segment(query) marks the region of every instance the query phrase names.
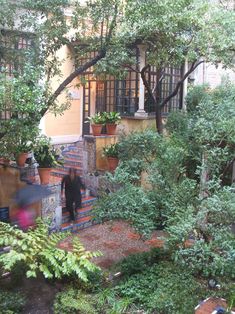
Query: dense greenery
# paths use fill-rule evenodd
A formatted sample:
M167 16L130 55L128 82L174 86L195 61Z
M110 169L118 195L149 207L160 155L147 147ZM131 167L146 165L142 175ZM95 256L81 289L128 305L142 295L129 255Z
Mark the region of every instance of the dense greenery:
M5 223L0 222L0 246L10 246L10 252L0 255L0 264L5 271L10 271L19 263L24 262L27 277L36 277L39 272L43 274L45 278L59 278L75 276L75 277L82 281L88 281L87 277L89 273L94 271L98 268L89 260L93 257L97 256L101 253L95 252L90 252L85 250L77 238L73 239L73 252L63 250L58 247L59 242L69 235L65 233L55 234L48 235L48 227L40 220L37 221L37 228L30 230L26 233Z
M156 2L152 0L142 1L97 0L93 1L85 1L85 5L79 1L59 0L47 0L43 1L25 0L19 2L0 0L0 13L2 29L0 33L0 53L6 70L1 85L6 85L9 80L9 64L13 70L11 74L16 78L11 81L15 88L1 89L0 96L4 101L0 103L0 111L9 108L8 98L12 112L9 113L7 125L1 119L1 129L0 138L6 134L8 123L15 130L14 123L20 124L22 109L26 120L20 126L27 124L33 126L38 124L41 117L47 112L62 113L69 105L66 96L66 88L79 83L72 81L79 76L84 84L84 72L92 67L100 79L105 78L107 74L112 74L118 77L125 77L127 70L136 62L131 47L142 45L147 51L146 57L147 63L143 69L133 68L141 75L151 102L155 105L158 131L162 131L161 111L164 106L179 88L187 77L201 62L208 61L215 65L219 62L228 67L233 66L234 50L234 11L228 10L222 3L214 4L196 0L163 0ZM153 90L157 90L162 81L166 79L165 68L170 65L182 66L186 60L190 63L189 70L181 78L179 86L159 103L148 82L147 75L150 65L155 65L160 75ZM70 48L68 58L73 57L75 60L73 72L67 77L63 77L61 72L63 61L60 57L58 51L66 45ZM31 43L22 49L11 49L18 45L22 36ZM85 63L81 65L81 58L94 51L98 51L96 55ZM65 100L58 102L57 98L63 92ZM21 75L25 72L26 76Z
M168 235L165 245L172 250L172 257L176 264L190 269L196 277L207 277L211 276L220 277L227 276L231 278L235 278L234 259L235 238L231 228L235 220L235 200L234 189L232 185L232 167L234 159L234 149L235 131L234 127L235 111L234 103L235 95L235 88L230 82L226 82L214 90L208 89L208 87L200 87L203 92L196 100L195 89L188 93L187 102L190 110L186 112L181 112L170 115L167 124L168 136L162 137L148 130L142 133L134 133L121 140L120 147L124 148L122 152L122 161L114 174L108 174L109 181L118 183L120 187L116 192L105 195L98 201L96 214L100 220L122 218L132 222L139 232L145 235L150 234L153 229L163 226ZM187 248L185 242L190 237L194 244ZM133 163L136 167L129 167ZM147 174L143 178L143 173Z
M22 310L25 304L25 299L23 295L19 293L17 293L6 291L0 291L0 313L12 314L16 314L21 313Z

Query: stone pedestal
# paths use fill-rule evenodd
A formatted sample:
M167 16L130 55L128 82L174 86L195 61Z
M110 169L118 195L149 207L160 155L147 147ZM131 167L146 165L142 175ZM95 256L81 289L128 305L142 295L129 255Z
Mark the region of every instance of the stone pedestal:
M103 180L105 180L103 176L104 172L108 170L107 158L103 156L103 148L112 144L116 143L118 138L117 135L105 135L99 136L85 135L84 138L83 161L83 177L86 187L90 190L92 195L97 196L99 193L99 189L102 184Z
M117 142L117 135L103 135L99 136L85 135L84 138L84 148L83 163L84 173L93 173L97 171L106 171L108 170L108 166L106 157L103 156L103 147L108 146Z

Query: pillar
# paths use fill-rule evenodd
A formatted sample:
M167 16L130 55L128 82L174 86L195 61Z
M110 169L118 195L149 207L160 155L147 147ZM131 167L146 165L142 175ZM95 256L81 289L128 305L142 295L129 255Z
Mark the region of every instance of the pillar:
M142 80L140 73L139 75L139 100L138 109L136 113L135 111L135 116L140 117L147 117L148 115L144 109L145 95L145 87ZM146 55L146 48L144 45L140 45L138 46L140 54L139 55L140 61L139 59L140 71L141 71L145 65Z

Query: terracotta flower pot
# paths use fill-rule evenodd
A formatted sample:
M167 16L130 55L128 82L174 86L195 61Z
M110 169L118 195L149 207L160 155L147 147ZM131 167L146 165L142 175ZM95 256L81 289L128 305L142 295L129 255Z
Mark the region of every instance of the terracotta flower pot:
M51 168L38 168L39 178L40 176L40 181L42 185L45 185L49 184L50 180L50 176Z
M28 153L22 152L23 153L19 153L16 158L16 162L19 167L23 167L25 166L25 162L28 157Z
M91 126L92 130L92 134L95 136L97 136L101 135L101 131L103 126L102 124L92 124Z
M108 163L108 168L110 172L111 170L111 172L115 170L117 168L119 161L119 159L115 157L107 157Z
M4 165L9 165L10 163L10 159L4 158L0 158L0 163Z
M117 124L112 123L114 124L107 123L106 126L106 130L108 135L115 135L116 133Z

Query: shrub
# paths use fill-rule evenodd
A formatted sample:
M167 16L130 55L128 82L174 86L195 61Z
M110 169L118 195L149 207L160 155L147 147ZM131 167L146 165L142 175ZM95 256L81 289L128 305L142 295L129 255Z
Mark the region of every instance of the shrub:
M45 278L60 278L68 276L75 276L83 281L87 281L87 273L97 270L97 266L90 262L90 258L101 255L99 253L86 251L77 238L73 239L73 251L66 251L59 248L58 243L69 235L64 233L48 235L48 227L39 219L37 222L37 228L29 230L27 233L0 221L0 246L10 246L11 250L7 253L0 255L0 263L5 271L10 271L20 262L24 262L27 277L36 277L38 272L41 272Z
M157 263L161 260L169 258L169 252L167 252L162 249L158 248L155 248L151 250L152 251L135 254L130 255L122 260L117 266L120 270L122 274L123 275L127 277L138 273L145 272L147 268Z
M194 308L198 303L204 291L202 286L195 280L191 274L184 269L176 267L171 263L167 262L164 262L150 267L143 272L129 277L119 283L114 289L122 297L127 297L131 299L133 303L135 303L140 306L146 311L153 312L168 314L172 313L179 314L185 314L194 313Z
M134 132L129 135L121 137L119 144L120 146L120 159L123 160L130 160L133 158L140 160L138 161L150 162L152 161L158 150L159 143L161 142L161 137L154 130L146 129L145 131L141 132Z
M14 292L4 291L0 291L0 313L9 314L14 314L21 313L22 310L25 304L26 303L25 298L22 294Z
M127 313L127 310L131 302L128 298L123 298L121 299L117 297L115 291L111 289L103 289L100 293L96 294L86 294L80 290L78 290L74 287L70 287L62 292L58 293L55 300L54 305L54 314L78 314L116 314Z
M85 314L97 314L98 312L96 311L94 302L91 295L85 294L80 290L77 290L72 287L64 291L57 293L54 303L54 313L57 314L78 314L76 313Z
M148 196L148 192L146 192L140 187L134 186L130 184L122 187L115 193L111 193L103 197L96 202L94 209L94 215L98 221L118 219L122 219L131 220L135 228L140 232L147 236L155 229L157 221L157 217L158 213L156 206L152 200Z

